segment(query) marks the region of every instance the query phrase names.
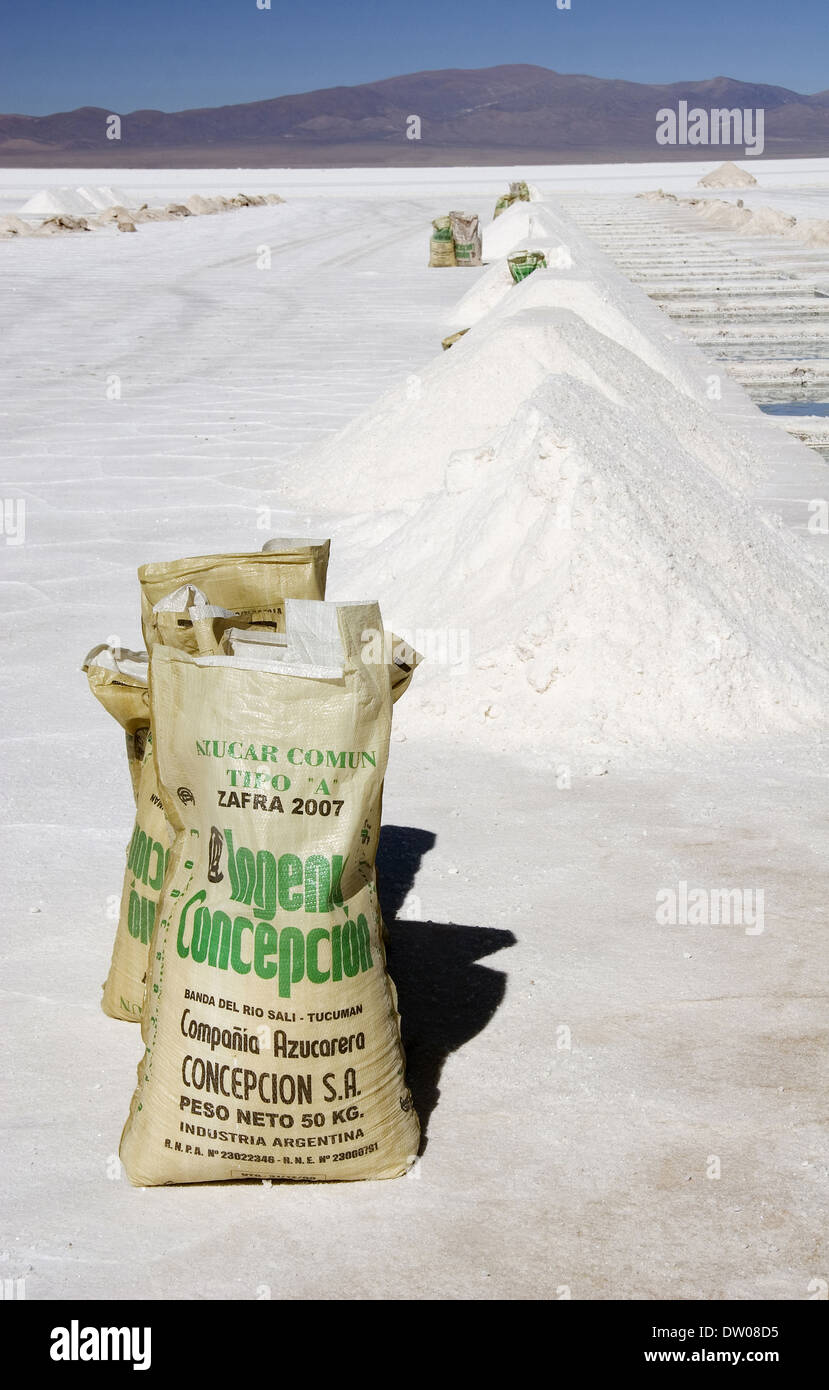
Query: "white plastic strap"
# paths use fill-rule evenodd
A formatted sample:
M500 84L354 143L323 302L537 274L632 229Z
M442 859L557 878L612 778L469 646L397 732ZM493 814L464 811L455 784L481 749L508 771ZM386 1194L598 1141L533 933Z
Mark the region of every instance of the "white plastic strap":
M284 635L264 631L231 629L234 655L211 655L194 658L198 665L232 666L314 679L342 679L344 674L344 654L337 616L339 604L314 600L285 599L286 631Z
M107 645L92 649L85 659L82 670L96 667L114 672L139 683L146 684L148 677L148 657L146 653L127 652Z

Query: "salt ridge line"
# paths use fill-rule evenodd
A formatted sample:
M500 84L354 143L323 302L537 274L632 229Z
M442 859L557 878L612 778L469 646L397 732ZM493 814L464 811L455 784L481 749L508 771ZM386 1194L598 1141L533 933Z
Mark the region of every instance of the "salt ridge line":
M278 194L255 195L237 194L232 199L220 195L206 198L196 194L190 195L186 200L161 207L139 204L127 195L116 196L121 190L109 188L80 188L63 187L44 190L30 199L17 214L0 215L0 240L18 239L30 236L42 237L112 228L122 232L135 232L138 224L180 220L193 216L210 215L232 211L245 207L258 207L286 202Z
M473 633L473 664L459 686L447 671L426 672L408 719L422 735L437 720L476 742L526 753L542 735L561 745L619 756L672 741L747 738L774 729L820 730L829 693L829 647L818 634L829 588L824 538L800 536L770 518L764 501L783 469L803 480L813 456L779 432L723 374L717 399L707 394L713 365L679 334L666 315L611 265L560 209L544 203L532 209L538 230L568 249L573 268L537 272L503 294L454 346L420 373L417 392L395 391L313 454L313 468L340 502L339 479L361 469L363 506L381 508L390 497L403 512L395 530L358 559L390 597ZM522 219L512 208L497 221L506 241L521 235ZM806 501L797 498L791 507L805 531Z

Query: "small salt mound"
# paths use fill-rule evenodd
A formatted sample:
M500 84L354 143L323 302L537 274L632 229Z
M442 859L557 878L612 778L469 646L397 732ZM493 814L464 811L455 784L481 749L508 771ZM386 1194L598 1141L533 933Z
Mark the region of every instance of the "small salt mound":
M221 202L215 198L208 198L197 194L189 196L185 201L185 205L193 215L210 215L224 210Z
M92 219L92 225L96 227L116 230L120 232L133 232L137 230L132 213L121 205L105 209L97 218Z
M752 235L788 235L796 224L796 218L771 207L762 207L752 211L751 220L740 228L741 234Z
M538 386L497 435L464 452L443 452L444 483L416 512L363 557L364 572L353 581L380 585L388 612L417 613L427 630L472 633L471 663L428 661L407 719L412 734L432 729L437 715L445 732L487 740L499 749L543 748L554 758L568 748L574 761L595 757L595 747L641 749L669 741L822 728L829 691L829 633L823 620L826 582L804 561L797 539L770 526L681 443L660 414L642 410L635 359L629 357L633 377L624 398L566 370ZM423 398L422 425L428 429L432 401Z
M107 206L100 214L96 220L98 225L106 225L107 223L116 222L123 220L132 220L131 213L122 205L117 205L113 206Z
M93 207L102 211L114 205L118 205L128 209L134 209L139 206L140 200L120 188L109 186L80 186L75 190L79 195L88 200Z
M753 186L757 186L757 179L747 171L728 160L699 180L697 186L707 188L737 188Z
M661 189L642 192L636 195L637 198L648 201L669 201L675 203L678 201L676 195L666 192Z
M286 200L279 195L273 193L265 195L265 203L269 205L284 203Z
M829 220L821 219L799 219L797 225L797 236L809 246L829 246Z
M156 222L171 220L170 216L161 208L157 207L149 207L144 205L131 214L132 219L135 223Z
M474 325L492 310L508 292L516 288L509 269L508 258L504 257L487 268L472 287L452 309L446 320L446 326L453 330ZM567 247L531 242L520 249L531 251L541 251L545 255L548 269L568 269L572 267L572 258Z
M34 227L15 215L0 216L0 238L8 239L33 235Z
M696 207L697 214L715 226L732 229L739 229L751 221L753 215L749 209L723 200L701 200Z
M29 199L19 211L24 214L48 216L64 214L77 217L83 217L97 212L99 207L75 188L67 186L59 186L42 190Z
M91 230L90 222L84 217L77 217L66 214L61 214L45 218L34 230L34 235L45 236L50 236L64 233L87 232Z

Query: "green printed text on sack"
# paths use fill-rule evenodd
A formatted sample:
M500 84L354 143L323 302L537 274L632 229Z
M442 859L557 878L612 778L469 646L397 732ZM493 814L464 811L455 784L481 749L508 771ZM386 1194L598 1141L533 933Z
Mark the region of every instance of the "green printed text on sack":
M231 901L252 907L252 918L205 906L206 890L202 888L188 898L180 914L177 938L178 955L197 963L247 976L251 971L261 979L276 979L279 997L290 998L292 986L305 979L314 984L337 982L373 967L369 926L364 913L328 928L315 926L307 933L292 925L277 928L271 919L279 907L283 912L328 913L343 903L340 884L345 862L342 856L309 855L304 859L289 852L277 857L269 851L234 846L232 831L224 830Z

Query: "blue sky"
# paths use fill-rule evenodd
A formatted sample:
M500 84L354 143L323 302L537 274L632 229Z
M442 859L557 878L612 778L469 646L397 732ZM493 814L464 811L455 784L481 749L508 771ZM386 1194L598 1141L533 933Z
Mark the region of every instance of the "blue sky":
M312 0L311 4L271 0L271 10L257 9L256 0L1 0L0 111L39 114L93 104L121 113L148 106L169 110L251 101L321 87L353 84L425 69L531 62L563 71L652 82L726 75L812 92L829 88L829 10L826 0L571 0L571 10L558 10L555 0L383 0Z

